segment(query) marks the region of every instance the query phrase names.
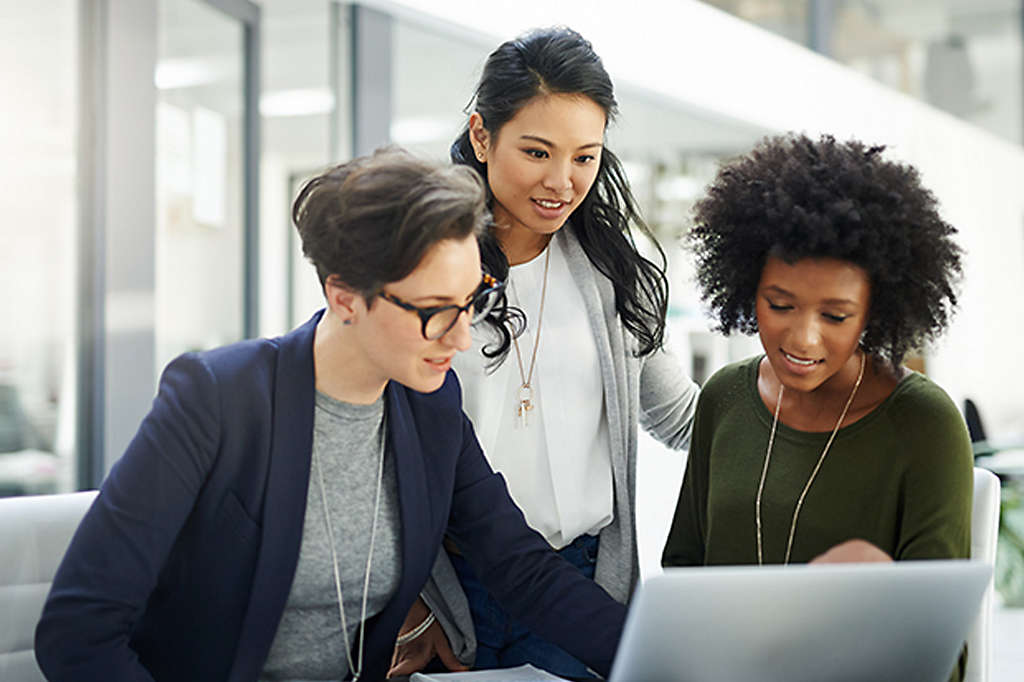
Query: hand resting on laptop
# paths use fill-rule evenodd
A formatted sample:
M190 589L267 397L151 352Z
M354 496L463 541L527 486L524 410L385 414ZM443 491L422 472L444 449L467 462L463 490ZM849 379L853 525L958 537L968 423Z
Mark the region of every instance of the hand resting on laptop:
M838 544L815 557L809 563L854 563L893 562L892 557L875 545L862 539L853 539Z

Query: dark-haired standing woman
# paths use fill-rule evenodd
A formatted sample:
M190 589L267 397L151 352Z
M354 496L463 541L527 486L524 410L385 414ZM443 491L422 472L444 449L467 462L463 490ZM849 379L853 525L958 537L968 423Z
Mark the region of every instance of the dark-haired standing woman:
M664 256L638 213L619 160L605 146L605 130L617 107L610 78L588 41L568 28L538 30L502 44L488 57L466 129L452 146L452 161L472 167L487 181L495 225L481 251L486 270L509 283L507 299L525 315L525 331L518 337L499 321L474 330L474 349L455 364L464 390L464 407L473 420L489 462L506 477L511 494L529 522L559 552L621 602L626 602L639 576L635 528L635 475L638 423L668 447L687 448L698 389L663 346L667 293ZM477 668L506 667L529 663L569 678L589 675L586 666L507 615L481 586L478 568L466 560L457 544L449 541L434 571L434 581L410 613L402 632L412 633L432 613L441 622L414 638L400 640L393 674L421 669L436 653L450 669L473 663ZM642 257L632 239L631 226L652 240L659 264Z

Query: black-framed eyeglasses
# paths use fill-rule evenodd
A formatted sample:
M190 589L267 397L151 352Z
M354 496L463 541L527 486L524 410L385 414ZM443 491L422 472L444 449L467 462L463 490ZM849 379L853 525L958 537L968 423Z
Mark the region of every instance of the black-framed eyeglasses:
M438 340L454 327L461 314L465 312L469 317L471 325L475 325L484 319L495 307L505 286L505 282L500 282L486 272L471 300L463 306L451 305L427 307L415 306L387 292L379 292L378 296L405 310L416 312L421 321L422 336L427 340Z

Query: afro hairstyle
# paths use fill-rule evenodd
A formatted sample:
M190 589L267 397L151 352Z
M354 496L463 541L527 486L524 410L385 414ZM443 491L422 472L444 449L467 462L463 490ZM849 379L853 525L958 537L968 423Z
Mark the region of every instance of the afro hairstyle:
M945 329L957 304L956 288L962 274L960 247L952 240L957 231L940 217L935 196L921 185L919 174L912 166L883 158L884 146L867 146L858 141L837 142L831 135L814 140L800 133L765 138L748 154L723 164L704 196L694 205L694 222L684 241L695 257L697 286L719 330L729 335L734 329L746 334L757 333L756 292L767 255L778 256L791 263L807 258L832 258L852 263L867 271L871 289L871 303L861 348L897 367L909 351L921 348Z

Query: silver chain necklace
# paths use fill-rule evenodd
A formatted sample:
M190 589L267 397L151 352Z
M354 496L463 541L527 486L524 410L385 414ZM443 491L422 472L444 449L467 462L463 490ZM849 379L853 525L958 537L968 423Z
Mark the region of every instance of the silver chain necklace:
M522 427L528 426L528 412L534 408L532 386L532 378L539 346L546 294L551 247L549 242L545 257L543 281L534 342L528 372L524 368L518 340L513 336L513 344L515 348L521 382L518 391L518 401L516 405L516 414ZM510 275L509 279L518 302L518 294L515 290L514 282Z
M313 459L317 472L321 502L327 531L333 566L333 575L346 656L353 682L357 682L360 678L363 668L363 654L365 643L364 638L368 592L377 524L379 513L386 445L386 409L380 427L378 473L374 508L361 605L359 629L359 640L360 644L357 656L358 668L353 661L344 608L339 566L331 518L326 496L322 469L315 447L313 451Z
M845 418L860 385L864 374L866 355L862 352L859 372L851 393L813 470L799 497L792 517L785 555L784 564L789 564L792 546L799 515L806 496L820 469L842 423ZM780 379L780 386L769 439L756 497L755 514L757 537L757 553L758 565L763 564L762 553L762 530L761 509L762 495L771 455L777 426L779 418L784 388Z

